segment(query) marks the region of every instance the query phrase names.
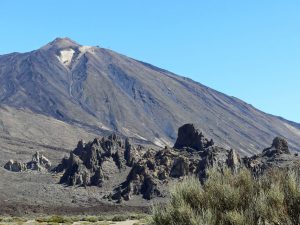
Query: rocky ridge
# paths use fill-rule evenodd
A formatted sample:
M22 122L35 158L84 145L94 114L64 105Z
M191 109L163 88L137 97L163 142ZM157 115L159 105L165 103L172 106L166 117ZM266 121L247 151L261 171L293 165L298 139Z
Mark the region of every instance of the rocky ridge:
M300 165L300 158L297 153L292 154L289 149L288 143L287 140L281 137L276 137L273 141L271 147L267 148L262 151L262 153L254 155L250 157L244 157L243 160L244 165L254 173L254 174L259 175L263 173L267 170L271 168L277 167L280 168L292 168L296 167Z
M74 151L71 152L69 157L64 158L61 163L53 170L58 173L64 172L63 176L61 177L60 182L68 185L97 186L101 187L103 182L108 179L109 175L114 172L117 172L126 166L131 166L134 162L136 156L135 153L135 149L130 143L128 139L124 140L115 134L99 139L95 139L91 142L85 144L82 140L78 142L77 146ZM141 148L140 146L136 148Z
M119 203L123 201L128 201L135 195L140 195L145 199L149 200L156 197L165 197L167 194L162 187L167 186L172 182L181 179L186 176L193 175L198 177L203 183L207 175L207 170L213 167L221 170L229 167L234 173L241 168L248 168L255 174L260 174L269 168L276 167L291 167L300 162L300 158L290 153L287 142L284 138L278 137L275 138L271 147L264 149L262 153L249 157L241 158L239 154L233 149L226 149L215 145L212 139L206 138L203 132L198 129L192 124L186 124L178 129L178 137L174 147L167 147L158 149L132 144L128 138L125 140L113 134L105 138L95 140L86 144L80 140L75 150L71 152L69 158L64 158L61 164L56 168L56 172L63 172L60 182L69 185L94 186L100 186L105 182L109 182L109 174L113 173L118 174L118 172L125 168L130 169L124 181L114 188L109 195L102 196L106 199L113 200Z
M166 189L171 183L182 179L187 176L197 176L201 182L205 182L208 169L215 168L221 171L227 168L231 169L234 173L243 168L247 168L255 175L260 175L270 168L278 167L281 168L292 168L300 165L300 157L296 154L292 154L289 149L288 143L283 137L276 137L273 141L271 147L265 149L259 154L254 155L250 157L240 157L236 150L232 149L226 149L215 145L213 140L206 137L206 135L193 124L186 124L178 129L178 137L174 147L155 148L150 146L143 146L132 143L129 138L122 138L115 134L100 138L96 138L92 141L85 143L81 139L78 143L76 148L72 151L68 157L64 157L59 165L51 171L60 175L59 183L69 186L96 186L100 188L111 182L114 177L119 177L121 182L111 187L109 194L104 194L102 198L119 203L130 200L135 196L140 196L147 200L157 197L164 197L168 194ZM5 166L6 169L17 172L21 171L30 170L46 171L50 169L51 163L42 155L37 152L29 163L22 163L14 161L9 161Z

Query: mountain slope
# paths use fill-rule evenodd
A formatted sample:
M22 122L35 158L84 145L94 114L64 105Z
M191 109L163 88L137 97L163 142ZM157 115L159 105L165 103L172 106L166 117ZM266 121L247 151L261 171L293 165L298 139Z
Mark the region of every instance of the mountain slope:
M25 108L37 113L58 119L73 125L79 125L96 133L115 130L125 135L145 140L149 140L158 145L172 145L176 137L177 128L185 123L196 123L210 137L214 139L216 143L225 147L232 147L244 154L256 152L267 146L274 136L283 136L287 138L292 149L300 152L300 125L262 112L236 98L225 95L191 80L139 61L124 56L110 50L97 47L82 46L67 38L59 38L37 50L27 53L16 53L0 56L0 104L18 108Z

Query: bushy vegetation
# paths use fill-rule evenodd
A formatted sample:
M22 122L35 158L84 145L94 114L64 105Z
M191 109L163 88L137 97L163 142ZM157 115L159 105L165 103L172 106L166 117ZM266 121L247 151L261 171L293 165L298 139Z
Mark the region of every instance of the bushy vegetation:
M275 169L268 172L264 175L258 178L253 177L249 171L243 170L235 174L228 170L221 173L215 170L208 171L209 177L203 186L197 178L188 178L174 187L171 191L171 200L166 206L158 205L153 208L152 225L300 225L300 193L299 172Z
M53 216L48 217L44 218L40 218L36 219L37 222L41 222L54 223L71 223L72 221L72 219L64 216L53 215Z
M75 222L86 222L86 224L91 224L89 223L95 224L99 224L103 225L111 223L107 221L111 221L116 222L132 219L130 220L142 220L142 219L147 217L149 215L143 214L128 214L124 213L126 214L116 214L108 215L110 214L98 216L91 216L85 215L87 216L61 216L57 215L42 217L35 219L36 221L40 223L55 224L71 224ZM11 222L16 221L12 217ZM0 221L1 223L1 218Z

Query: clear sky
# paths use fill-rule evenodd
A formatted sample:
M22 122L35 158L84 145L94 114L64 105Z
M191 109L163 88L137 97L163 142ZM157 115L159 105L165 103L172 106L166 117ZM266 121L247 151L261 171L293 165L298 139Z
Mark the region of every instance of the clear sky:
M0 55L14 51L23 52L36 49L57 37L69 37L83 45L97 45L114 50L134 58L148 62L176 73L193 79L229 95L235 96L266 112L284 117L300 123L300 0L251 0L247 1L235 0L153 0L149 1L143 0L18 0L0 0Z

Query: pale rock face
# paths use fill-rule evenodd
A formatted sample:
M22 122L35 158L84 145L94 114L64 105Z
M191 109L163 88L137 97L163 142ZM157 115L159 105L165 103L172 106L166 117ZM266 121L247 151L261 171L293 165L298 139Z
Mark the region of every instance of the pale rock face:
M88 52L92 54L94 54L94 48L91 46L80 46L78 47L66 48L59 51L59 53L57 56L57 57L62 64L66 67L71 69L72 64L76 63L84 54Z
M94 48L91 46L81 46L80 45L79 50L81 53L82 54L86 53L87 52L94 53Z
M51 166L51 162L44 156L38 152L36 152L33 156L31 161L27 163L27 169L35 170L40 171L47 171Z
M59 60L63 65L67 67L70 66L71 62L72 62L73 56L75 52L73 49L63 49L65 50L61 50L59 55L57 56Z

